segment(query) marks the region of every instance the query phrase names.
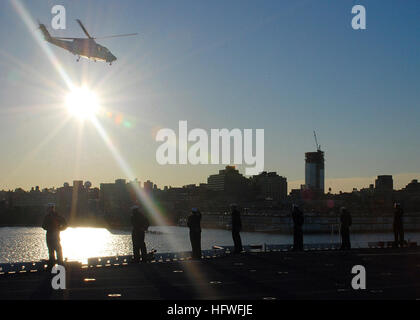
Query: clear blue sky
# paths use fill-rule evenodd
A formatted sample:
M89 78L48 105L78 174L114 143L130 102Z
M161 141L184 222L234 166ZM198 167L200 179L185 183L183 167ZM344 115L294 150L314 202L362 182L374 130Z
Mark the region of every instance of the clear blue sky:
M265 128L265 169L286 176L293 187L304 180L304 152L315 149L312 131L316 130L320 144L326 153L326 189L332 184L336 191L350 187L344 180L352 181L359 187L373 182L371 177L381 174L395 174L397 184L404 184L411 178L420 178L420 102L420 0L392 1L278 1L127 1L21 1L35 22L37 18L49 26L52 18L50 12L53 5L62 4L67 8L67 30L52 33L63 36L84 36L74 19L80 18L92 35L139 32L139 36L132 38L107 39L98 42L110 49L119 59L113 66L82 60L78 63L73 55L48 44L73 83L86 82L98 93L104 109L120 114L134 125L129 129L104 117L99 119L123 157L141 182L149 178L160 186L205 182L208 175L219 170L223 166L159 166L155 159L155 151L159 144L153 140L156 130L163 127L176 129L179 120L188 120L189 128ZM46 143L38 147L64 117L63 104L66 90L65 83L33 36L36 31L28 29L10 1L0 1L0 146L3 150L0 160L0 188L61 186L63 182L78 179L91 180L94 185L125 176L92 125L85 123L82 135L82 144L78 144L79 122L73 118ZM355 31L351 28L351 7L356 4L365 5L367 12L367 30Z

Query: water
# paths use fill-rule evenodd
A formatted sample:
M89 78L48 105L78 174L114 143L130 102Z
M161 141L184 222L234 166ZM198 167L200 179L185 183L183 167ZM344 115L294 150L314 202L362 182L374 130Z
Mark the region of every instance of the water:
M131 231L109 231L103 228L69 228L61 233L61 241L64 255L68 260L86 263L89 257L121 255L127 255L132 254ZM0 263L27 261L37 261L49 257L45 241L45 232L42 228L34 227L1 227L0 232ZM148 249L155 249L160 252L191 251L189 239L188 228L172 226L170 227L150 227L151 233L146 233L146 244ZM293 242L292 235L244 232L241 233L243 244L289 244ZM213 245L232 245L231 233L226 230L204 229L202 233L202 249L211 249ZM376 234L353 234L351 238L353 247L366 247L369 241L393 241L393 233L378 233ZM323 234L324 235L305 235L304 239L305 243L324 243L339 242L339 236ZM420 241L420 233L406 233L406 239Z

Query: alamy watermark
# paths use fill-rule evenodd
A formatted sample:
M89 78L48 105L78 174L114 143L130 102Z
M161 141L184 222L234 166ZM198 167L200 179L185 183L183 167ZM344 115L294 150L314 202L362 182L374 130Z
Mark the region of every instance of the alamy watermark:
M51 10L51 14L56 15L52 18L51 23L51 25L53 29L58 30L65 30L66 28L66 10L64 6L62 5L54 5Z
M157 148L156 155L156 160L160 165L189 164L195 165L200 164L226 164L247 165L245 172L246 175L256 175L264 170L264 129L255 129L255 145L254 142L254 129L247 129L241 130L236 128L230 130L226 129L211 129L209 134L205 129L195 128L188 132L187 121L179 121L178 136L173 129L165 128L158 131L156 137L156 142L164 142ZM233 162L231 155L233 150Z
M354 30L366 30L366 8L362 5L357 4L352 7L351 12L354 16L351 21L351 25ZM51 10L51 12L54 16L51 21L51 25L53 29L58 30L66 30L66 8L62 5L54 5Z
M51 285L54 290L65 290L66 288L66 271L64 266L62 265L54 265L51 271L52 274L57 274L52 278L51 283Z
M365 30L366 28L366 10L364 6L362 5L356 5L352 7L351 13L356 15L352 18L351 24L353 29L356 30Z
M360 265L356 265L352 267L351 273L356 275L352 278L351 285L354 290L361 290L359 289L365 290L366 288L366 270L364 266Z

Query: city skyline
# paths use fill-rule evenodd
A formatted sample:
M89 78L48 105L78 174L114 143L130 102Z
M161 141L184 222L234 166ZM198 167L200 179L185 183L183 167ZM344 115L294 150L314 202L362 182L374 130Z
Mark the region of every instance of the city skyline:
M275 171L288 179L289 190L304 184L304 152L316 151L311 131L316 129L322 149L326 152L325 167L325 191L330 187L334 193L369 186L379 174L393 174L395 188L399 189L420 176L417 120L419 116L419 94L417 76L420 65L417 54L419 4L415 1L407 1L402 4L389 1L361 1L367 8L367 30L355 32L350 26L352 1L311 3L307 1L296 3L269 1L259 4L251 2L203 3L199 6L191 1L182 1L176 4L130 1L122 8L117 1L109 1L105 10L97 0L78 3L62 1L67 10L67 30L53 32L61 36L77 36L82 34L73 20L80 17L92 34L99 35L140 31L140 37L128 40L108 40L103 42L120 58L112 67L89 61L76 62L76 57L46 45L68 78L77 85L87 84L97 93L102 108L98 118L110 140L139 181L150 180L159 185L179 186L206 181L207 176L222 169L225 165L158 165L155 159L157 144L154 137L159 128L176 128L179 120L188 120L192 128L265 128L265 171ZM0 163L0 189L36 186L58 186L84 177L98 187L100 183L128 177L91 123L72 118L64 123L67 113L63 106L67 91L65 82L34 35L40 36L39 30L29 28L18 8L20 3L34 22L38 18L48 25L51 20L51 3L47 1L34 4L29 1L5 1L0 4L0 39L4 45L0 51L0 143L3 153Z
M6 191L10 190L13 191L20 188L25 191L29 191L38 187L40 192L44 189L55 189L63 187L66 183L71 187L75 181L77 182L82 181L83 183L90 182L91 184L91 188L100 188L101 184L115 183L118 180L124 180L128 183L138 181L141 185L142 189L145 182L150 183L157 186L157 188L162 190L166 187L173 188L180 188L192 185L198 186L201 184L208 184L208 177L203 181L192 181L189 183L181 185L160 185L150 179L141 180L137 178L133 180L122 177L117 177L111 181L100 181L94 184L90 179L81 177L79 178L61 182L61 184L44 186L36 184L25 187L20 186L13 188L6 188L0 189L0 191ZM351 192L355 189L359 190L368 188L372 185L375 185L375 181L378 176L371 176L373 177L355 178L346 179L346 188L342 189L333 188L332 186L341 184L342 186L344 181L338 178L338 182L331 180L325 180L327 181L325 193L329 192L330 187L333 194L337 194L341 192ZM399 177L399 182L396 183L395 176L391 175L393 179L394 190L400 190L406 187L411 182L418 179L410 174L406 174ZM287 180L287 195L294 189L301 189L301 186L305 185L305 180L291 181ZM238 173L243 175L243 171ZM217 174L216 170L213 174ZM268 172L275 172L273 171L265 171ZM226 168L224 167L220 169Z

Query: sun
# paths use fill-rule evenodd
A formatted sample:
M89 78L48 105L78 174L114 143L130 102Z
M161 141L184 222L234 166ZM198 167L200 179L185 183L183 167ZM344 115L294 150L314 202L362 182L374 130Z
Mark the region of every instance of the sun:
M67 94L66 99L66 107L70 114L80 119L81 120L90 119L98 113L99 109L99 100L95 92L86 87L77 87L79 88L74 88Z

